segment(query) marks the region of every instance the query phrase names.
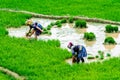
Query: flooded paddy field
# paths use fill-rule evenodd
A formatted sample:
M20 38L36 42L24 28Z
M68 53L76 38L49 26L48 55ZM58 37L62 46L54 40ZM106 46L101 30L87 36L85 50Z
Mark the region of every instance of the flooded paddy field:
M64 25L63 23L61 28L56 28L58 27L54 26L51 28L51 33L53 34L49 35L41 35L37 38L43 40L56 39L60 40L61 46L61 48L66 48L67 50L67 46L68 42L73 42L75 44L80 44L85 46L87 50L88 54L89 54L95 57L97 54L98 56L98 51L103 51L105 54L104 53L105 57L107 53L110 53L111 55L111 57L119 57L120 55L119 48L120 50L120 34L118 33L105 33L105 26L108 24L94 23L87 23L87 27L89 28L83 29L79 29L73 28L74 26L74 24L65 23ZM22 26L19 28L10 28L8 29L9 35L9 36L20 37L25 37L26 32L30 29L29 28L28 26ZM57 20L46 19L36 18L32 18L32 20L39 22L43 27L47 27L51 22L55 22ZM96 40L94 41L87 41L83 39L84 33L85 32L93 32L96 36ZM103 44L105 37L107 37L108 36L112 36L115 40L118 43L115 45L105 45ZM34 36L35 35L31 36L34 37ZM119 30L120 32L120 27ZM93 60L88 60L91 61Z

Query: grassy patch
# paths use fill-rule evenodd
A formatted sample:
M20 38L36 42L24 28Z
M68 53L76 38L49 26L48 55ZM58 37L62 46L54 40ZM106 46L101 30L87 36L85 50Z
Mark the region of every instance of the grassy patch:
M107 80L109 79L118 80L120 79L119 75L120 73L120 67L119 61L120 63L120 58L115 58L111 59L108 61L104 61L102 64L98 62L99 63L81 64L75 64L72 66L71 66L65 62L65 59L71 57L71 54L66 50L60 48L60 42L57 40L42 41L28 40L23 39L19 38L11 38L7 36L0 36L0 65L9 69L23 76L27 77L28 80ZM77 4L84 3L82 4L87 4L91 2L93 9L94 7L98 3L102 2L98 0L96 4L94 2L94 6L93 4L90 0L86 3L85 2L87 1L80 1L74 0L76 1L70 0L68 4L68 1L64 2L63 0L59 0L52 2L54 0L49 1L49 4L48 1L47 0L43 0L38 2L38 0L29 0L31 1L25 0L8 0L10 1L5 0L1 0L0 5L2 7L12 8L17 9L22 9L34 11L43 13L47 14L53 12L53 10L54 9L50 8L52 5L55 6L57 2L58 3L57 6L59 7L55 7L54 6L55 12L53 13L58 14L66 14L70 10L70 13L71 14L73 14L71 11L72 10L75 10L74 13L74 15L78 14L80 10L78 12L74 9L78 9L79 5ZM26 19L31 17L30 15L26 15L18 13L1 12L0 10L1 15L0 16L0 22L1 20L0 26L5 27L3 28L10 27L19 27L19 26L23 25ZM60 7L62 4L64 8L65 7L64 4L66 4L71 6L69 6L68 6L64 9L69 9L63 13L63 11L60 12ZM0 77L1 79L5 80L4 77L4 75L0 73L3 77ZM74 4L75 6L71 9L69 8ZM48 2L43 5L42 6L43 2ZM88 9L86 14L90 13ZM71 3L71 1L75 2L76 3ZM62 8L61 8L61 10L65 10ZM9 80L12 80L10 77ZM110 2L109 0L107 4ZM83 7L81 5L81 7L80 9ZM94 9L94 11L96 10L98 9ZM90 8L92 7L87 6ZM38 4L40 4L39 5L35 5ZM49 7L49 11L48 8L48 6ZM56 12L57 10L58 12L58 13ZM92 14L94 14L93 11ZM13 5L8 5L11 4ZM39 11L38 9L39 6ZM31 6L32 4L32 8Z
M106 25L105 28L106 30L105 31L109 33L118 32L118 26Z
M115 40L113 39L115 38L110 37L106 37L104 41L104 44L117 44Z
M51 75L55 75L56 77L55 76L56 79L59 74L54 73L58 70L59 67L61 69L63 64L64 66L65 64L65 59L70 56L69 52L66 50L60 49L60 45L59 41L54 40L50 41L50 40L46 42L47 41L37 41L33 40L27 41L23 39L12 38L6 37L2 37L1 39L0 37L1 42L0 43L1 44L0 46L1 50L0 48L1 55L0 53L0 59L1 65L10 69L22 75L29 77L29 79L37 79L35 80L44 79L48 79L50 77L51 79L55 78Z
M5 29L11 27L16 27L14 28L20 27L20 26L25 24L26 19L31 18L31 15L29 15L18 13L8 12L4 11L0 11L0 36L3 36L8 34L8 31Z
M29 18L31 18L31 15L24 14L18 13L8 12L4 11L0 11L0 27L6 27L4 28L13 27L20 27L20 26L25 24L25 21Z
M92 41L96 39L96 37L94 33L92 32L85 32L84 35L84 39L89 40L87 41Z
M8 32L5 28L1 26L0 29L0 36L4 36L8 34Z
M0 4L0 8L8 8L18 10L25 10L38 13L52 15L62 15L79 16L84 16L101 18L110 20L119 21L120 21L120 16L119 18L120 12L119 14L120 10L118 6L120 6L120 1L118 0L91 0L87 1L89 0L66 0L68 1L60 0L56 0L58 1L52 0L40 0L42 1L38 0L11 0L7 1L9 0L1 0Z
M4 73L0 72L0 80L16 80L12 77L11 77L8 75Z
M0 59L1 65L10 69L18 73L27 77L28 79L29 80L38 80L42 79L51 80L55 79L56 80L70 80L87 79L92 80L97 79L95 80L106 79L120 79L119 76L120 72L119 71L120 69L119 64L120 58L117 58L111 59L108 61L103 62L103 64L99 63L81 64L75 64L72 66L69 65L64 61L66 58L71 56L67 50L60 49L56 44L56 41L52 41L48 42L44 41L33 41L35 40L27 41L28 40L14 38L4 37L5 38L0 38L1 42L0 43L0 50L1 54L0 55ZM87 76L85 75L91 75L89 76L85 77ZM73 75L74 73L74 77ZM58 42L57 43L58 45Z
M82 20L78 20L76 21L75 22L75 27L80 28L86 28L87 26L86 25L86 21Z

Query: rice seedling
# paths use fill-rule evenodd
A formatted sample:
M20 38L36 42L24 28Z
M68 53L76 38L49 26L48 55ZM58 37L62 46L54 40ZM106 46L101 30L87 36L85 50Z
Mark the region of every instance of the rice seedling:
M104 41L104 44L116 44L116 40L115 42L114 38L110 37L106 37Z

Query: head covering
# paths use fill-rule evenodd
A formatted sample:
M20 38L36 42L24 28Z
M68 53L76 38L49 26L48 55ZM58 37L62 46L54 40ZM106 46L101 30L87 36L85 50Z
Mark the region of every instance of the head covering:
M71 43L70 41L67 46L70 50L73 45L72 41Z
M38 24L36 21L35 23L36 27Z
M28 20L25 22L26 25L30 25L34 22L32 20Z

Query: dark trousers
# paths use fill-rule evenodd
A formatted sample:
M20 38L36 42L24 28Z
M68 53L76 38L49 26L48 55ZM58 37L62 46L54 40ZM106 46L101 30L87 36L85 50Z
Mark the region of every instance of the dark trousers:
M84 62L84 58L82 57L83 58L78 58L77 56L77 62L78 64L81 60L82 62L83 64Z

